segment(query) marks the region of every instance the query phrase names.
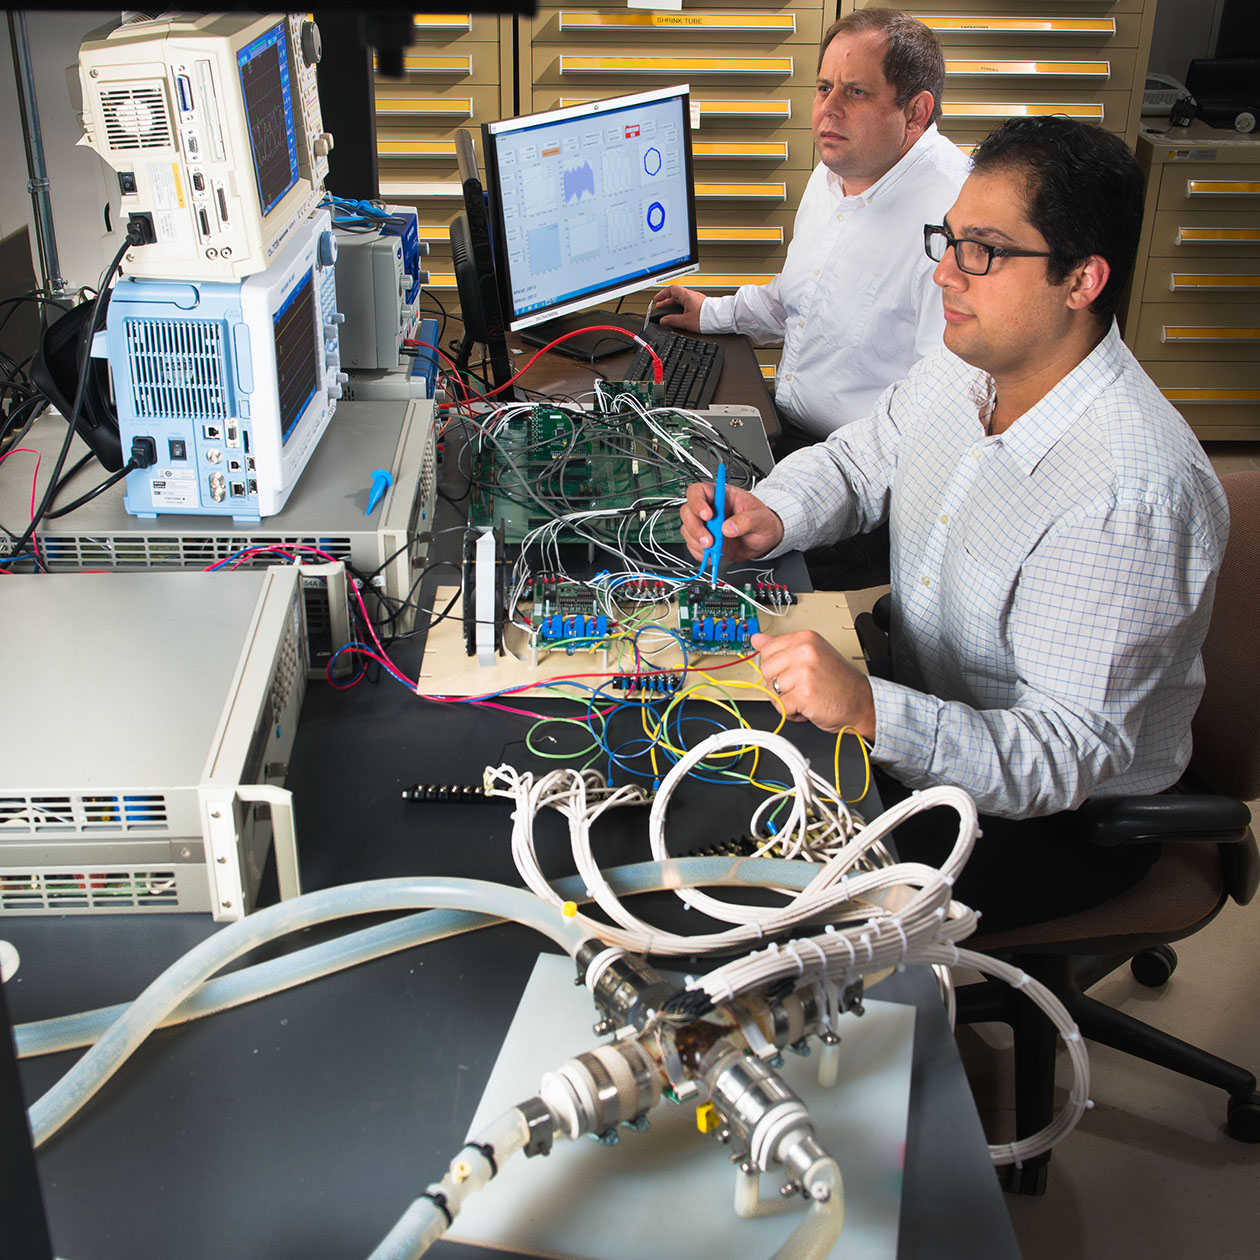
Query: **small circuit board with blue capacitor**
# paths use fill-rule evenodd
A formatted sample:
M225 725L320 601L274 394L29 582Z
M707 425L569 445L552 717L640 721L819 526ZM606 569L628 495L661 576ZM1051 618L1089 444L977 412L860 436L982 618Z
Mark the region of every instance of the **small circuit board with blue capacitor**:
M797 601L796 597L787 587L777 583L761 581L738 588L695 580L678 593L679 629L689 651L720 655L745 655L751 652L750 637L759 632L761 609L768 607L779 613Z
M600 607L590 587L581 583L567 581L553 574L540 574L534 577L532 592L532 610L530 621L529 646L535 661L539 652L562 650L571 655L578 651L607 651L609 647L610 622L607 613Z

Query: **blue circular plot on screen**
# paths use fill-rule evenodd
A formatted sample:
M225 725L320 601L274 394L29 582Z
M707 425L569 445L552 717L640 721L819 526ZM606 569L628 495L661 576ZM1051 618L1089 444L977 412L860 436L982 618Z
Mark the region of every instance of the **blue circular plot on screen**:
M651 176L657 175L662 167L662 157L660 151L654 147L649 147L643 153L643 164L646 173Z
M661 203L653 202L648 206L646 218L649 228L654 232L658 232L663 228L665 221L665 211Z

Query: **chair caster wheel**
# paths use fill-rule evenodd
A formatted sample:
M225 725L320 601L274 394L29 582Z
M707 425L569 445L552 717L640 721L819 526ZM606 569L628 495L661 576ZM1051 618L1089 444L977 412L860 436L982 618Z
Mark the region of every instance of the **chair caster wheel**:
M1178 958L1174 949L1170 945L1160 944L1144 950L1134 956L1130 964L1130 970L1136 980L1145 987L1157 988L1167 983L1176 969Z
M1003 1188L1007 1194L1034 1196L1041 1196L1046 1193L1048 1178L1049 1163L1048 1156L1040 1156L1020 1167L1012 1165L1005 1166L1002 1171Z
M1227 1110L1227 1131L1232 1138L1247 1143L1260 1143L1260 1093L1253 1093L1247 1098L1230 1098Z

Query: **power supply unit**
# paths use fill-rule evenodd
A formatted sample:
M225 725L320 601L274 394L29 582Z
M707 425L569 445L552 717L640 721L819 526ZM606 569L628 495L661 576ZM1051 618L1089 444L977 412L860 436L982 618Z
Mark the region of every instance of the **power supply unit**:
M306 685L301 653L303 608L298 570L292 565L224 573L19 574L0 582L0 620L14 634L0 725L0 916L175 911L209 912L218 920L236 919L252 910L268 856L274 850L280 896L297 895L299 888L291 795L283 786Z
M42 521L35 535L45 565L50 571L172 569L204 569L252 548L263 552L243 564L256 567L276 562L264 552L271 547L311 549L294 553L311 565L339 561L372 583L382 599L366 599L369 612L378 622L397 607L403 610L390 621L390 632L403 633L413 628L415 608L409 601L414 578L424 566L436 502L435 403L419 399L406 402L358 402L341 404L283 510L259 523L238 523L226 517L170 516L149 520L130 516L123 507L123 486L115 486L63 517ZM54 413L39 419L22 443L41 455L37 475L32 457L13 452L0 470L0 524L19 534L30 516L32 476L39 501L65 434L64 421ZM329 657L346 640L345 587L333 577L310 574L306 589L310 676L322 676ZM93 462L64 489L62 500L74 500L104 474ZM388 470L393 483L370 515L365 513L376 469ZM67 469L87 451L75 435ZM10 538L0 529L0 557L9 553Z

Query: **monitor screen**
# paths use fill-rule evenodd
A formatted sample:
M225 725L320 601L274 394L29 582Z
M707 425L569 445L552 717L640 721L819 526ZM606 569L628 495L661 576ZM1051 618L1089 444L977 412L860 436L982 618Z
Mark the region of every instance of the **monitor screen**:
M495 257L508 325L515 330L694 271L698 265L690 127L689 87L685 85L603 100L485 125L483 139Z
M279 396L282 444L287 442L319 386L318 342L315 324L315 308L312 279L309 270L286 297L273 317L276 370Z
M283 21L238 51L237 59L262 215L268 214L298 180L297 149L289 71L286 28Z

